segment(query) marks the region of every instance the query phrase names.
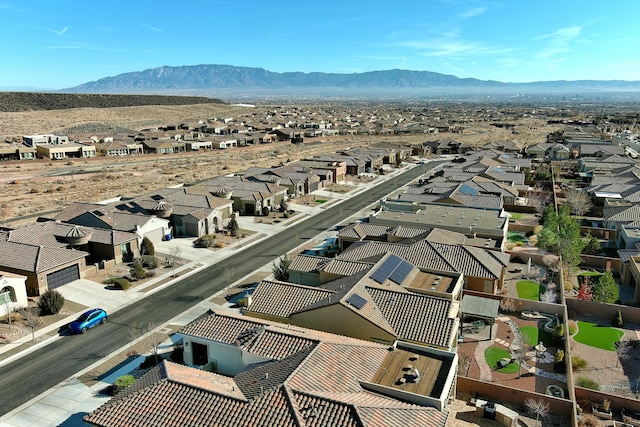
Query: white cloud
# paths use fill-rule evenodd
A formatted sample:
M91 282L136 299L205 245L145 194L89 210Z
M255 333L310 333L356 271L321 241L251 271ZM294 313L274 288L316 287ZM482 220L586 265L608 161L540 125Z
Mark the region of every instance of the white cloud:
M484 7L476 7L467 10L458 14L458 18L465 19L474 18L472 17L478 16L486 12L487 9Z
M142 23L137 24L152 31L159 33L163 33L165 32L161 29L157 27Z
M572 26L559 29L551 33L540 36L533 40L541 40L547 42L547 45L545 46L536 53L536 57L540 59L547 60L554 58L558 61L558 56L573 51L573 45L581 34L582 30L582 26Z

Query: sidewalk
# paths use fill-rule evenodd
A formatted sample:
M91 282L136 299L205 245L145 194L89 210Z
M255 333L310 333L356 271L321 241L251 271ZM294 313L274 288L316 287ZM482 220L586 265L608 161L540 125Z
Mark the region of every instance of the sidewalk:
M344 194L320 190L314 193L315 197L328 199L328 203L316 206L293 205L298 214L277 224L257 223L253 217L237 217L240 228L256 233L215 251L193 248L193 238L175 239L155 244L156 253L167 253L178 244L181 250L181 257L189 261L174 270L180 276L172 278L173 270L153 278L139 287L122 292L108 289L102 284L84 279L77 280L57 289L66 299L91 307L101 307L111 314L149 295L170 286L175 282L230 256L239 248L253 245L277 233L290 224L302 221L325 209L368 188L366 184L360 184L354 191ZM100 395L100 391L109 385L118 377L128 373L140 364L143 356L128 363L92 387L88 387L76 378L125 350L131 344L127 343L115 352L12 411L0 417L0 427L35 427L62 426L66 427L85 426L82 417L109 400L111 396ZM15 345L0 347L0 368L24 355L63 337L58 334L58 329L76 319L78 312L66 318L35 332L36 339L52 334L53 336L9 357L2 358L2 354L15 348ZM185 325L210 308L231 308L214 304L208 301L244 279L243 277L204 301L168 322L175 325ZM379 182L391 179L399 173L407 171L406 167L379 177ZM29 343L33 340L30 334L15 341L16 345ZM365 213L365 209L345 219L349 221L357 219ZM272 266L270 262L257 271L271 271ZM166 340L163 347L169 348L174 344ZM318 235L319 240L326 237L328 231Z

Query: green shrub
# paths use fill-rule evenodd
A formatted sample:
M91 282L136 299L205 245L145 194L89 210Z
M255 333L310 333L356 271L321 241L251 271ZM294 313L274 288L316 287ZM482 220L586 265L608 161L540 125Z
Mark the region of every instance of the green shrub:
M134 383L135 383L136 379L131 375L127 374L116 378L113 384L113 394L116 394L120 392L130 385Z
M116 284L116 287L122 290L127 290L130 286L130 281L125 278L118 278L114 283L115 286Z
M587 366L587 361L577 356L572 356L572 362L573 370L578 370L585 369Z
M57 314L61 310L64 305L65 301L64 297L56 290L46 290L40 297L38 304L39 309L42 315L50 315Z
M146 272L143 266L140 262L134 262L131 267L130 270L131 279L136 280L142 279L146 277Z
M576 333L577 329L575 324L574 322L570 322L568 325L568 327L569 335L572 336Z
M207 248L212 247L215 241L215 236L209 235L207 234L200 237L193 242L194 246L200 248Z
M600 385L595 381L591 379L584 377L578 377L576 381L576 385L580 387L594 390L598 390L600 389Z
M157 257L153 255L144 255L140 257L140 262L142 263L143 267L151 269L155 269L159 266L159 261Z
M612 320L612 326L621 328L622 326L623 328L624 324L621 312L620 311L618 309Z
M151 256L155 255L155 249L153 243L146 237L142 239L140 250L141 255L151 255Z

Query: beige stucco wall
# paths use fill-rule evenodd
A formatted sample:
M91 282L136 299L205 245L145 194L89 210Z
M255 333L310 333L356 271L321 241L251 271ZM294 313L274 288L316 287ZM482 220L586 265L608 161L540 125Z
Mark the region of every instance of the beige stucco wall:
M307 311L302 313L294 314L290 317L290 323L296 325L360 339L364 340L384 343L390 345L395 341L396 337L373 324L347 307L337 304L333 304L319 309Z

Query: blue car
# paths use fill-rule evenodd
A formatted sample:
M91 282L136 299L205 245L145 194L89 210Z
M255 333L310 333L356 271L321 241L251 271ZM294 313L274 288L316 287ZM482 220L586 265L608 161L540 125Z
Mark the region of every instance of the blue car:
M85 312L74 321L69 324L69 330L73 333L85 333L89 329L97 325L102 323L106 323L108 316L105 310L99 308L95 308L97 309L92 309Z

